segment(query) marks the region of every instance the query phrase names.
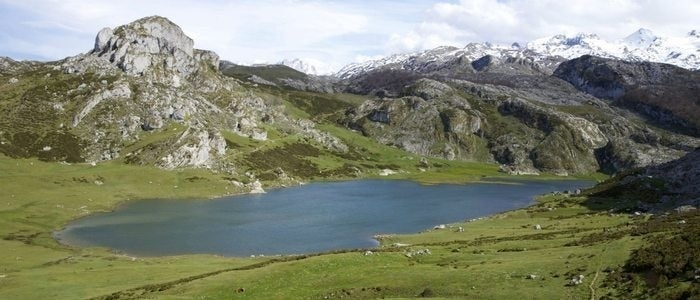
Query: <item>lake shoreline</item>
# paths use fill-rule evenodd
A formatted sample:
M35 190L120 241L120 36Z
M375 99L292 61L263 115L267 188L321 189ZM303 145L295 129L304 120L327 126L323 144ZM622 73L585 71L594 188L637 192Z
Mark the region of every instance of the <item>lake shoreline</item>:
M514 209L506 209L491 213L479 214L476 216L469 216L465 218L445 217L448 220L424 224L422 227L407 231L403 229L391 231L381 231L387 234L403 234L423 232L438 224L451 224L466 220L472 217L486 217L503 213ZM518 185L529 182L552 182L549 180L541 180L538 178L520 178L516 176L500 177L498 181L491 180L482 182L481 181L459 184L449 183L443 184L447 187L452 186L463 186L466 188L475 188L475 186L470 186L470 183L477 183L481 185L489 185L493 184L508 185ZM71 228L69 224L74 224L80 220L88 217L92 217L96 214L93 213L68 222L61 229L53 231L51 235L58 244L74 249L86 249L96 247L94 246L85 246L75 242L71 242L63 237L62 233L68 232L77 228ZM163 257L187 255L222 255L225 257L245 257L249 254L240 255L234 254L224 254L214 251L210 253L206 252L190 252L170 254L160 254L148 255L138 254L133 251L121 250L115 250L115 247L97 247L100 248L105 248L114 253L123 253L131 256L142 257ZM360 182L364 180L371 182L398 182L403 181L410 182L418 186L423 186L423 184L414 180L409 180L398 178L374 178L370 179L321 181L313 181L310 183L312 187L317 187L321 184L331 182L342 184L350 184ZM151 201L159 199L133 199L128 201L124 201L112 208L111 212L114 212L135 201ZM234 200L226 198L233 197L244 197L251 194L239 193L222 197L207 197L205 201L212 200ZM524 209L536 203L536 199L541 193L533 195L523 206L515 209ZM187 200L196 203L201 203L202 198L187 198L183 199L172 199L177 202ZM378 249L381 245L381 241L371 238L375 235L365 235L365 238L379 242L369 249ZM568 178L564 180L557 180L561 182L576 181L584 182L577 178ZM283 190L283 186L277 186L272 189L278 192ZM305 254L312 253L317 253L320 251L301 251ZM354 247L342 247L335 249L356 248ZM299 186L291 186L291 188L303 188ZM283 255L290 255L282 251ZM299 255L295 251L293 255ZM593 180L588 183L594 184ZM446 202L441 199L440 203ZM322 250L319 252L326 252L326 250ZM169 199L161 200L159 201L166 201ZM510 201L505 203L512 204Z

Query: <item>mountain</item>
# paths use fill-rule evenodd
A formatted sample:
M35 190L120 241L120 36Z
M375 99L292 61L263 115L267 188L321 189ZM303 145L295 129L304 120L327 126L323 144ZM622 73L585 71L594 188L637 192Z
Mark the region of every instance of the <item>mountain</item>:
M692 299L700 294L700 163L700 139L697 134L699 73L668 64L585 55L568 60L560 56L545 56L527 48L469 44L466 48L442 47L414 55L397 55L368 65L349 68L343 78L309 75L284 65L240 66L219 58L215 52L193 48L194 43L176 24L156 15L99 32L89 52L51 62L19 61L0 56L0 162L2 273L0 277L0 299L69 299L123 299L170 297L227 298L409 298L413 297L514 298L527 291L544 298ZM56 234L72 220L137 199L197 199L249 192L264 192L262 188L294 185L313 180L368 178L386 175L433 183L511 180L503 174L593 175L597 171L615 175L593 188L546 195L527 208L441 226L419 234L378 234L379 247L282 256L257 255L253 258L228 258L214 255L149 257L102 248L65 246ZM646 31L626 40L629 44L652 46L659 41ZM213 220L234 224L259 222L255 215L239 220ZM154 220L155 225L169 213L160 210ZM247 202L257 207L265 198L254 198ZM220 236L223 242L235 241L235 236ZM376 191L356 191L360 197ZM330 194L315 193L321 201ZM197 206L191 213L204 213Z
M151 162L167 168L183 166L210 166L216 163L214 156L223 155L225 143L220 134L209 130L212 123L222 122L224 111L207 101L209 94L237 88L235 83L223 80L217 75L219 58L215 53L193 48L193 41L183 33L179 27L168 20L160 17L148 17L114 29L106 28L97 33L94 48L89 52L59 61L40 64L23 64L23 69L3 69L3 75L13 77L3 89L15 92L3 98L2 114L9 117L0 121L3 141L0 152L13 157L37 156L49 160L65 160L71 162L109 160L124 156L133 162ZM144 132L165 129L171 122L185 125L180 132L149 148L124 149L126 145L138 140ZM250 133L255 130L257 122L249 122L253 125L246 129ZM205 121L204 116L219 116Z
M553 75L570 83L580 90L597 97L613 100L615 105L628 108L641 113L655 123L661 126L667 126L671 129L700 137L700 73L691 71L671 65L646 62L633 62L609 59L585 55L578 58L561 63Z
M308 60L304 60L297 58L293 59L285 59L279 62L278 64L287 66L292 68L303 73L311 75L324 75L328 73L326 69L321 62L317 61L312 62Z
M641 29L618 41L606 41L594 34L579 34L572 37L561 35L535 40L527 44L527 48L540 54L552 56L560 56L567 59L572 59L584 55L588 55L632 61L644 61L666 63L689 69L700 69L700 40L692 31L684 37L664 37L658 36L648 29Z
M323 93L331 93L335 92L332 81L323 76L313 76L282 64L268 65L263 64L250 66L238 65L225 60L220 63L220 70L224 75L236 78L248 84L284 88Z
M362 65L352 65L345 68L337 85L339 90L373 97L347 113L341 123L379 141L416 154L456 160L476 160L497 162L504 171L518 174L529 173L581 174L598 170L614 172L661 163L675 159L700 146L697 133L699 80L697 72L666 64L647 62L634 62L589 56L585 56L567 61L559 56L543 56L531 50L495 47L482 44L469 44L465 48L441 47L412 55L396 55ZM649 39L644 36L636 40L643 43Z
M628 170L610 178L597 186L589 190L590 195L597 198L603 198L620 203L632 204L637 210L650 211L656 213L673 211L677 213L686 212L700 206L700 169L700 165L696 163L700 158L700 147L684 156L666 163Z
M623 39L611 42L602 39L594 34L580 34L570 37L563 35L557 35L532 41L524 47L517 43L507 47L495 45L488 43L471 43L463 48L451 47L440 47L416 53L392 55L381 59L347 65L334 75L339 78L346 79L381 68L386 69L414 71L421 68L421 63L434 69L443 67L447 64L460 59L473 61L484 56L489 55L500 60L516 59L525 57L540 65L540 69L553 71L561 61L588 55L632 61L646 61L672 64L689 69L700 69L700 35L694 30L682 37L661 37L654 35L649 29L641 29Z
M0 57L0 110L5 118L0 119L0 152L11 157L38 157L47 161L92 162L112 161L165 168L206 168L231 175L236 181L249 182L253 178L288 181L331 176L353 176L389 166L418 167L394 160L393 150L414 157L499 164L502 171L515 174L547 173L560 174L588 174L598 171L616 172L674 160L700 145L691 125L700 118L690 106L698 89L697 73L656 63L637 64L593 58L565 61L564 57L544 56L529 49L472 43L463 48L441 47L414 55L397 55L365 64L346 67L340 78L309 75L284 65L240 66L220 59L214 52L192 48L194 43L177 25L162 17L147 17L113 29L105 28L97 34L94 47L89 52L54 62L20 62ZM651 40L645 31L629 43L646 44Z
M228 175L233 182L252 182L258 177L286 182L333 174L351 174L367 169L369 165L353 168L342 163L348 161L348 146L339 138L319 129L306 113L296 110L293 116L284 105L286 94L272 94L256 88L248 82L227 76L221 72L219 57L213 52L193 48L193 41L175 24L165 18L153 15L113 29L105 28L97 34L94 47L87 53L52 62L19 62L6 58L0 59L0 153L13 158L37 157L47 161L62 161L70 163L115 161L123 164L150 165L166 169L187 168L205 168ZM322 170L306 157L335 159L342 170L333 167ZM291 77L306 78L303 73L284 67ZM270 164L269 157L285 157L284 162ZM225 72L232 66L224 61L221 65Z

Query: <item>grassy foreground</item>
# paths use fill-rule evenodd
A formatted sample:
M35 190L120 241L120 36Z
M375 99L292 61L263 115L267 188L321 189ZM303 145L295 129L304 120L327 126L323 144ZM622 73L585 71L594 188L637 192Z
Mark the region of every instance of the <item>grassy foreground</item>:
M222 175L203 170L166 171L155 168L124 165L116 162L97 165L71 165L0 157L0 237L0 299L146 298L153 299L217 299L240 298L263 299L316 298L399 298L420 296L450 298L598 298L602 296L621 297L620 286L610 283L611 274L625 264L633 250L646 245L645 237L632 234L632 229L646 222L647 217L630 214L611 214L610 210L619 210L624 203L607 203L584 197L544 196L536 206L411 235L388 235L381 238L382 245L367 256L362 249L310 255L281 257L236 258L202 255L144 258L131 257L100 248L77 249L57 244L50 234L71 220L95 211L109 210L123 201L135 199L213 197L239 192ZM492 168L466 165L418 173L398 174L397 177L436 182L492 175ZM584 274L583 284L569 285L570 278ZM427 248L431 254L421 254Z

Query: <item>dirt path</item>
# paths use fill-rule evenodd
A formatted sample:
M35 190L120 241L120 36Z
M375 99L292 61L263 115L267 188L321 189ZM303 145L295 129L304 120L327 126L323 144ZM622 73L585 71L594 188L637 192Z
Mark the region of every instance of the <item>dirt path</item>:
M591 300L595 300L596 299L594 286L595 284L596 279L597 279L599 274L599 270L597 270L595 275L592 280L589 286L589 288L591 292Z

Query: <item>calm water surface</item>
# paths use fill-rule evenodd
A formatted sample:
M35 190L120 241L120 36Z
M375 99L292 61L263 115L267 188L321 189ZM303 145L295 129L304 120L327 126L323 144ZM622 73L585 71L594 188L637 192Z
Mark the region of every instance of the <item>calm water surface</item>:
M113 212L96 214L73 222L55 236L64 243L80 246L104 246L135 255L148 256L203 253L236 256L306 253L348 248L374 247L378 244L371 236L380 233L414 233L440 224L455 222L523 207L533 203L533 196L554 191L569 190L593 185L591 181L512 181L518 184L499 184L477 183L465 185L422 185L409 181L383 180L360 180L354 181L309 184L297 187L271 190L266 194L235 196L206 201L198 200L148 200L131 202Z

